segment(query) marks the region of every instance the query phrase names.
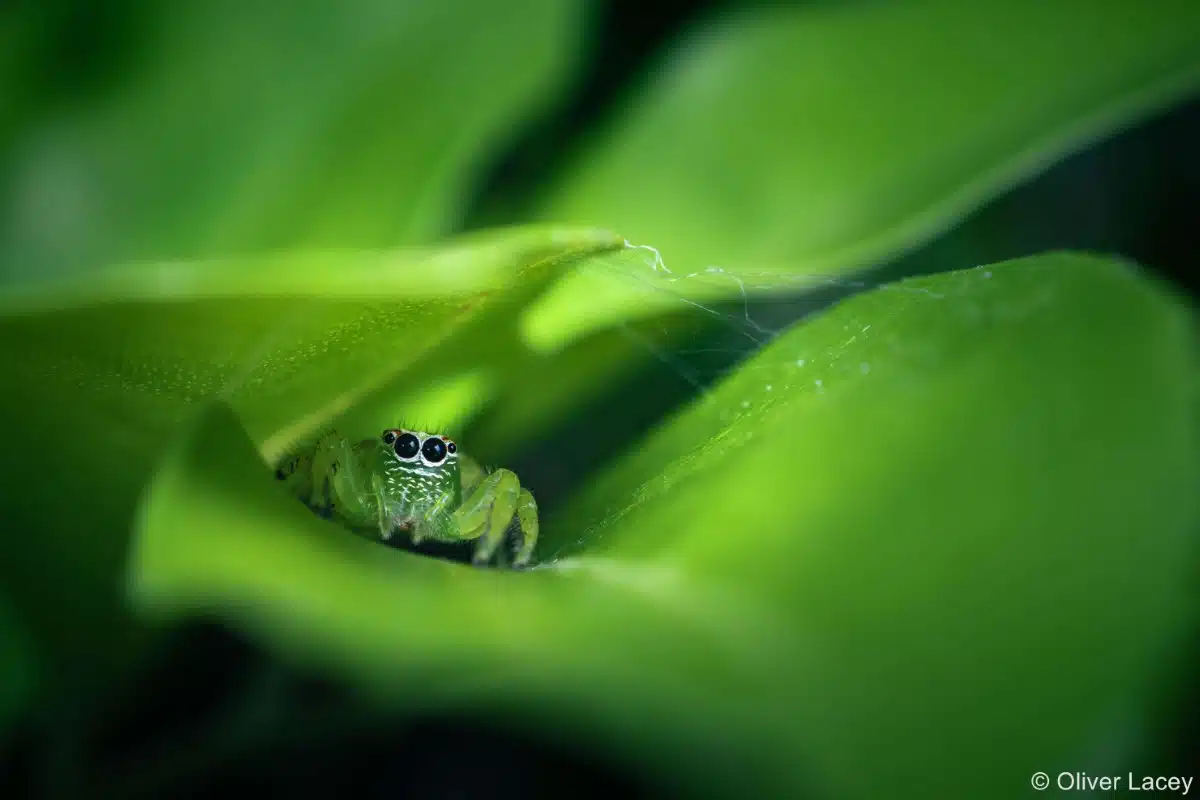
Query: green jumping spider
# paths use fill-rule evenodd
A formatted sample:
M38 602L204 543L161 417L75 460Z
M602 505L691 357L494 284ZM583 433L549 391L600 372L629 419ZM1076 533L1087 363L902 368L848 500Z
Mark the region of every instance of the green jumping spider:
M284 456L274 472L293 494L319 514L335 519L354 530L376 532L386 541L398 532L407 533L415 545L426 539L444 542L476 542L472 563L489 564L515 520L522 536L512 566L525 567L532 557L538 534L537 504L512 471L503 468L490 472L459 451L455 442L443 435L404 429L386 429L379 437L352 443L334 431L322 435L315 444Z

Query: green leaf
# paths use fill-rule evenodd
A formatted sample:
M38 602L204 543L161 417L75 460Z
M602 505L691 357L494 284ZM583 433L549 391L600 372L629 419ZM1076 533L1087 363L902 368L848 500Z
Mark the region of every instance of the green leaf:
M523 351L515 332L515 314L575 259L622 247L620 239L599 231L527 228L473 235L438 247L214 262L155 263L99 270L60 281L36 281L0 291L0 359L7 367L0 412L10 423L0 461L0 481L10 488L0 502L0 519L15 530L28 531L20 547L0 563L0 580L55 652L70 653L69 675L88 676L78 665L90 659L120 662L136 644L137 635L127 624L118 580L136 502L157 461L206 404L218 398L232 406L265 458L270 458L317 426L336 421L350 426L390 424L397 406L414 411L466 394L483 403ZM397 384L397 375L416 373L417 378ZM353 407L358 422L343 414Z
M1185 621L1198 520L1194 318L1182 303L1123 262L1057 253L906 282L863 294L786 333L701 400L669 422L545 524L544 565L525 573L480 570L378 546L309 513L274 484L234 414L217 404L169 451L144 499L129 573L133 597L152 618L214 612L305 664L325 667L402 706L507 708L512 725L544 726L625 759L632 769L711 795L878 797L1011 796L1024 791L1032 771L1066 769L1093 751L1114 720L1140 705Z
M154 19L135 21L153 31L148 45L127 48L119 79L98 97L47 107L14 136L10 164L0 163L0 202L13 213L0 233L0 275L28 275L145 259L203 258L256 251L321 247L386 247L427 241L453 228L476 172L521 122L543 107L570 74L581 4L556 0L520 0L502 5L478 0L404 4L380 0L287 4L224 1L147 11ZM16 64L36 77L46 66Z
M987 0L966 4L949 0L919 0L905 3L849 3L834 7L762 8L709 22L682 43L633 102L550 191L540 212L545 219L604 226L660 250L670 271L623 281L595 272L577 275L545 298L526 321L526 336L539 349L556 349L596 327L673 307L678 293L700 302L747 293L787 293L803 287L797 276L832 275L873 265L948 228L956 219L1070 152L1192 95L1200 83L1200 4L1186 0L1147 4L1130 0Z

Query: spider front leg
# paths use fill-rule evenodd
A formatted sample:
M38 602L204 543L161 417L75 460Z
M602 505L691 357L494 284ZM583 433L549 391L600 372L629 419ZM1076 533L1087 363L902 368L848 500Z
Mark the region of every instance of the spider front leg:
M390 539L396 530L395 522L389 516L387 510L387 502L383 480L378 473L372 473L371 478L371 494L375 511L376 521L381 538L386 541Z
M522 488L518 498L517 511L519 528L522 536L521 545L514 560L514 567L525 567L531 559L537 542L539 527L539 523L536 502L528 489Z
M357 510L343 507L347 504L362 506L364 494L374 488L365 486L356 462L354 448L350 441L336 431L330 431L321 436L314 446L311 457L311 470L310 495L306 501L309 506L327 518L341 512Z
M500 469L488 475L478 484L454 514L460 538L467 540L476 539L477 543L472 561L477 565L489 563L502 542L515 516L518 522L523 541L513 562L514 567L524 567L532 556L538 534L538 524L536 504L528 490L523 489L515 473L505 469Z
M300 445L276 464L275 477L284 484L288 491L315 512L326 517L331 515L334 503L331 482L331 477L337 473L341 438L336 432L331 432L310 443Z

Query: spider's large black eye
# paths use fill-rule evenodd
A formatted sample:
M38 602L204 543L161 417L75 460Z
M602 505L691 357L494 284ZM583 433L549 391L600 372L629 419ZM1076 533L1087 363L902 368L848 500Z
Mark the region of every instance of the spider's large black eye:
M414 434L408 433L404 433L395 439L394 450L398 456L405 459L410 459L415 457L420 450L420 441Z
M447 452L446 443L439 438L435 437L431 437L425 441L421 450L422 454L426 461L432 464L436 464L441 462L446 458Z

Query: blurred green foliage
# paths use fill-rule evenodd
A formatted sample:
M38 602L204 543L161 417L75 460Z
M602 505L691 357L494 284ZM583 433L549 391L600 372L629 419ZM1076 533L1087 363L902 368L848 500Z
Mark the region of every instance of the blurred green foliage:
M544 371L554 377L537 404L536 419L552 418L578 403L587 390L654 356L638 343L602 332L637 318L677 313L681 292L690 302L709 303L725 298L787 295L827 284L831 275L868 268L935 235L987 200L1069 152L1190 93L1200 81L1200 5L1184 2L1164 4L1151 13L1135 3L1096 3L1034 0L1017 3L977 3L965 14L955 2L854 3L751 11L702 29L674 49L663 68L548 186L541 189L531 213L545 220L603 225L664 254L657 270L580 270L557 284L522 318L522 334L537 352L552 354L601 332ZM529 417L527 399L501 400L503 429L483 433L506 445L526 431L512 424Z
M366 0L336 3L222 2L174 9L144 8L147 42L125 58L121 78L87 96L46 107L13 125L0 194L9 206L0 240L0 273L27 275L134 260L191 258L290 248L388 246L426 240L449 232L457 221L472 174L520 119L537 110L569 75L579 4L554 0L522 0L504 5L466 0L433 3Z
M749 291L775 292L787 276L826 275L862 268L934 235L973 208L1073 148L1193 91L1200 80L1200 5L1183 0L1157 4L1152 13L1139 3L1068 0L973 3L968 11L952 0L891 3L852 3L817 9L801 7L738 15L687 42L658 81L651 83L562 180L549 188L542 215L557 222L601 224L663 251L674 273L702 272L713 265L738 276ZM553 348L597 326L674 306L672 295L588 271L562 283L542 302L526 328L532 345ZM717 278L687 287L694 299L729 292L730 281Z
M573 84L577 53L595 9L570 2L214 3L174 10L134 2L90 37L56 17L71 5L14 6L0 18L0 281L1 412L11 423L0 459L0 513L12 542L0 564L0 725L56 726L69 711L136 683L164 631L190 618L216 618L300 669L329 676L387 710L491 709L513 730L559 731L648 779L699 794L853 796L1013 796L1035 769L1118 770L1151 757L1129 742L1105 751L1114 729L1148 716L1193 624L1197 464L1195 317L1191 306L1128 260L1058 252L881 285L777 331L751 320L748 298L790 299L836 274L860 272L952 226L967 212L1068 153L1192 96L1200 82L1200 6L1190 2L850 3L755 5L696 24L615 117L531 195L491 198L491 213L519 226L461 236L485 166ZM323 424L366 435L400 419L454 430L470 452L503 464L574 416L587 435L614 440L619 456L579 477L569 495L543 507L542 568L526 573L485 571L357 540L282 495L263 461ZM746 361L646 434L606 428L585 409L652 356L677 371L672 349L698 329L728 327L731 301L747 323ZM72 93L54 84L67 30L122 55ZM550 440L554 470L570 471L573 442Z

